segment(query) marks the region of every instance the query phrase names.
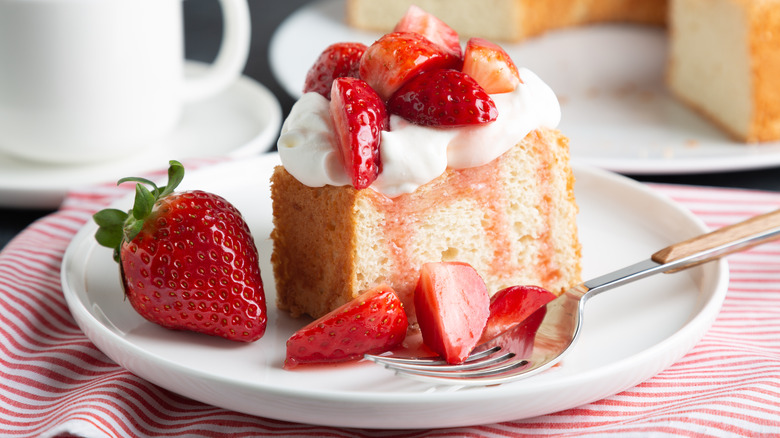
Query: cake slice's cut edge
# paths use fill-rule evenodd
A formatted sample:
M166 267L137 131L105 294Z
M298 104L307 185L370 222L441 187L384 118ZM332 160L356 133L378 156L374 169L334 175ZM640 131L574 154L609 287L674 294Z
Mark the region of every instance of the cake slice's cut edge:
M410 194L391 199L371 189L357 190L351 187L306 187L279 166L272 176L272 195L274 219L272 262L277 285L277 306L295 316L306 314L316 318L349 301L368 289L382 283L390 285L400 297L409 313L413 313L413 293L423 262L461 261L471 264L482 276L491 294L505 287L521 284L539 285L559 294L581 280L581 251L576 224L577 206L574 196L574 177L569 161L568 139L556 130L540 129L532 132L506 153L484 166L458 170L448 169L444 174Z

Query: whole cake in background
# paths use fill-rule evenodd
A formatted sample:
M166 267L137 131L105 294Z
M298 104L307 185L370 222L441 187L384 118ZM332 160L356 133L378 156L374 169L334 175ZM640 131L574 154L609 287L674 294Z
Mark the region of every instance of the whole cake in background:
M656 25L665 24L667 0L487 0L476 2L472 0L346 0L346 19L348 24L357 28L382 32L389 31L410 6L415 5L440 18L464 37L477 37L514 42L538 35L550 30L591 23L620 21Z
M353 27L383 32L389 30L410 4L415 4L439 17L463 35L517 42L551 30L595 23L612 22L658 25L666 25L668 29L669 51L666 81L671 93L682 102L710 120L731 137L740 142L768 142L780 140L780 43L780 0L492 0L476 3L469 0L346 0L346 22Z
M457 32L418 8L411 8L394 30L367 47L359 44L341 43L328 47L310 70L303 95L284 122L278 146L282 164L276 168L271 181L274 221L272 262L277 286L277 306L295 315L321 316L379 285L387 285L398 295L408 314L414 314L414 290L424 263L447 261L469 263L483 279L490 294L512 285L535 284L558 294L581 280L581 251L576 228L577 207L567 138L556 130L561 111L553 91L529 69L517 68L501 47L486 40L473 37L462 48Z

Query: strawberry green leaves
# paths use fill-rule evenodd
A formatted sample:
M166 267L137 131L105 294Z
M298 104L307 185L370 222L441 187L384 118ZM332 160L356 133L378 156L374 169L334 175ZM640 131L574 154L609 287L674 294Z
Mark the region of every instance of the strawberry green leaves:
M114 249L114 258L117 263L119 262L117 250L122 241L124 234L124 226L129 214L117 209L104 209L94 214L93 218L99 227L95 235L97 242L102 246Z
M136 182L134 206L127 212L111 208L99 211L93 215L93 219L99 227L95 235L96 241L102 246L115 249L114 258L119 263L118 252L120 246L123 241L128 242L135 238L143 226L145 220L149 217L157 200L169 195L176 189L183 179L185 171L183 165L175 160L170 160L168 174L168 184L160 188L153 181L139 177L128 177L118 180L117 185L127 182ZM146 186L151 186L153 190L149 190Z

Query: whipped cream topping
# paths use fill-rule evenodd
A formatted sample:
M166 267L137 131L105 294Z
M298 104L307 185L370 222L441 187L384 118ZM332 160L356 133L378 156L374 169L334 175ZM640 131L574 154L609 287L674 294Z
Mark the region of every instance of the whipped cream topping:
M392 198L411 192L442 174L448 167L459 169L484 165L506 152L530 132L540 127L556 128L560 120L560 107L554 92L536 75L528 69L520 68L519 72L523 82L512 92L491 95L499 112L496 121L487 124L456 128L444 128L415 125L396 115L390 115L390 130L381 132L380 148L381 172L371 188ZM306 93L296 102L284 123L277 143L281 161L286 170L303 184L312 187L349 185L351 182L342 165L333 123L329 111L329 101L318 93Z

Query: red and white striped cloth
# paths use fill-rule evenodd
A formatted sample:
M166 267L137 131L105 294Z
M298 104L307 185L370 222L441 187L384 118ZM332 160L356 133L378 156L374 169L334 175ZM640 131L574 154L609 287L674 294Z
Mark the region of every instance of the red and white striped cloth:
M81 332L70 315L60 288L59 271L64 251L73 235L95 211L130 190L106 185L71 193L61 210L32 224L0 253L0 437L122 437L129 436L203 437L320 436L342 437L537 436L742 436L780 436L780 243L773 243L730 257L731 280L727 297L715 324L696 347L672 367L636 387L606 399L580 407L532 419L463 428L416 431L374 431L311 426L254 417L209 406L164 390L129 373L102 354ZM667 185L651 185L655 189L682 203L713 228L730 224L780 207L780 193Z

